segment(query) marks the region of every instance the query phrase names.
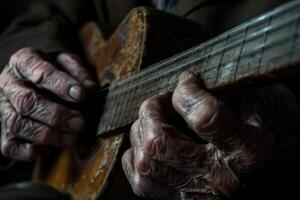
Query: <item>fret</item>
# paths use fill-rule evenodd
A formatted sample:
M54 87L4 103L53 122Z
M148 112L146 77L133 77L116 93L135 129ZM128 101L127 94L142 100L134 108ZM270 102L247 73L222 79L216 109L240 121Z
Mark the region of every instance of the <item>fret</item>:
M214 84L217 84L220 79L221 73L220 71L223 70L224 66L223 65L223 61L224 55L227 50L226 48L223 48L221 55L220 63L219 64L217 68L216 76ZM225 45L223 46L227 46L228 42L229 35L228 34L225 40Z
M114 111L112 112L113 120L111 122L111 126L114 127L116 127L118 122L118 118L120 110L120 105L122 101L120 96L118 95L113 98L115 102L114 107L113 105L113 109Z
M258 70L255 69L259 67L259 63L261 59L262 48L264 48L269 26L269 20L267 20L260 24L259 24L258 28L249 28L248 33L249 37L250 37L254 38L249 40L248 40L246 35L246 39L241 54L247 56L242 56L242 57L239 62L239 65L244 67L238 67L238 69L237 73L239 78L245 77L254 72ZM262 34L258 37L253 37L256 33L257 34L259 30L262 30L265 29ZM250 51L254 53L247 54L247 52L251 52Z
M289 63L292 63L294 59L295 54L297 46L298 35L300 32L300 19L299 17L296 21L294 29L294 30L293 46L292 47L293 51L290 55Z
M127 106L125 113L126 112L129 114L124 116L126 116L125 119L130 121L130 120L132 116L132 111L133 113L132 109L134 108L132 108L134 105L134 101L136 94L137 90L136 92L136 88L131 87L135 84L132 81L128 87L132 88L129 91L129 98L126 104Z
M245 44L247 36L248 36L249 25L247 25L245 29L245 33L244 31L245 36L242 41L242 42L239 54L237 60L237 62L235 68L234 76L233 80L237 80L238 76L238 68L240 64L242 53L244 49Z
M226 50L222 59L222 63L223 67L220 68L219 75L220 76L219 80L216 84L224 82L232 81L230 80L234 79L234 77L237 67L238 61L240 58L240 57L242 50L243 43L242 41L242 45L232 46L234 47L229 48ZM246 34L246 31L243 31L234 36L230 35L228 37L228 44L230 44L239 40L243 39L243 41L245 41Z
M121 93L123 94L120 94L120 99L118 107L118 112L116 118L117 123L119 123L119 121L122 121L122 114L121 114L123 111L124 107L124 103L126 103L125 98L125 93ZM115 128L117 126L116 124Z
M112 98L109 103L109 104L114 106L110 107L109 113L108 116L109 114L108 120L107 129L110 129L113 124L115 114L116 110L116 106L115 108L116 102L116 98Z
M128 101L127 99L125 109L124 113L125 111L125 116L124 120L126 121L130 119L131 115L132 111L131 113L134 97L134 91L135 91L134 89L130 89L128 93Z
M125 120L126 116L124 116L128 114L126 111L126 103L128 103L129 95L128 90L124 93L123 100L124 103L120 105L120 110L119 117L120 115L119 121L123 124ZM129 86L128 84L127 87L124 88L129 88Z
M297 35L295 43L294 42L295 46L293 47L294 51L292 61L293 62L298 58L300 57L299 53L300 55L300 23L299 21L298 26Z
M260 56L258 62L258 66L256 70L258 74L259 73L263 67L262 66L262 61L264 56L267 43L268 39L272 37L270 34L271 32L270 30L272 29L269 29L265 32L264 37L263 45L260 51L258 52L260 52ZM268 25L267 25L269 28L272 24L272 16L270 16L267 22L268 22Z
M206 85L208 85L208 81L207 83L209 72L208 73L209 69L209 62L211 57L211 53L213 49L212 48L214 44L211 45L211 47L210 45L208 49L207 47L207 53L208 51L207 56L205 61L204 61L202 66L201 66L203 70L202 70L203 72L199 74L200 73L197 73L201 76L198 78L201 78L205 84ZM198 70L197 72L199 72Z
M109 113L111 106L110 104L109 106L109 102L106 102L104 107L103 112L100 119L100 123L98 127L98 131L101 132L104 130L108 130L109 118L110 113Z
M224 52L224 48L226 45L227 40L222 40L222 42L217 43L212 46L212 49L211 56L208 60L207 72L205 72L209 74L206 76L208 80L207 79L207 84L210 85L214 85L218 75L218 68L221 63L222 57L223 57L223 53L221 52ZM217 51L222 48L223 48L221 51L217 52Z
M238 77L238 67L240 64L242 52L243 52L246 40L246 39L248 35L249 26L246 26L246 29L244 33L245 35L245 37L243 38L240 50L237 60L234 71L233 80L236 80Z
M279 45L272 46L272 48L269 48L265 50L264 56L262 60L262 66L263 64L266 68L269 65L278 65L278 68L281 64L288 63L290 59L290 55L285 54L285 56L284 57L280 57L278 56L276 60L276 58L272 59L272 61L271 63L269 58L274 56L275 55L280 55L281 53L288 52L292 52L293 42L291 41L288 41L284 42ZM263 68L262 70L264 70Z

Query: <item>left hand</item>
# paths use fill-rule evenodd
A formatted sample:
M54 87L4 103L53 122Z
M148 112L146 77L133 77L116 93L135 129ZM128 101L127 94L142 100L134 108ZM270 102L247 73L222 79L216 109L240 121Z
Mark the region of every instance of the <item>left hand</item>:
M0 107L1 129L1 154L4 156L25 161L30 161L35 159L40 156L42 149L48 149L52 146L66 147L72 145L75 138L85 125L85 120L83 115L63 102L78 104L84 100L86 91L97 87L97 83L93 79L91 74L81 63L78 57L72 54L63 52L57 55L56 59L59 65L52 64L43 58L38 50L31 48L23 48L12 55L9 62L0 75Z
M230 197L241 185L240 175L254 172L263 168L269 162L273 155L274 145L274 138L272 133L264 128L264 117L271 113L264 113L270 109L278 113L283 108L292 111L296 105L295 100L287 88L279 86L269 89L262 89L257 92L257 96L261 96L264 103L260 104L256 102L242 102L242 107L239 114L232 112L226 104L204 89L195 76L185 71L180 77L179 83L173 94L170 93L153 97L145 101L142 105L139 112L139 119L133 124L130 135L132 147L123 154L122 162L125 173L135 193L139 196L154 199L174 199L174 195L179 196L184 199L191 195L198 199L214 199L223 195ZM192 131L196 133L206 144L195 143L182 132L169 120L178 114L182 117ZM283 105L278 104L278 98Z

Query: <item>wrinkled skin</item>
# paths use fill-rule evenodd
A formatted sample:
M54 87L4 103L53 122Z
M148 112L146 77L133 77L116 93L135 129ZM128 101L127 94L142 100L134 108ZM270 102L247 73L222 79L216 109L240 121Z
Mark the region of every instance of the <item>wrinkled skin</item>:
M28 161L33 160L41 153L41 149L47 146L58 146L63 147L72 145L74 138L84 127L85 122L82 114L65 106L50 100L46 95L42 95L39 91L43 90L54 95L60 99L68 102L77 103L83 100L87 91L97 86L89 72L81 64L77 57L68 53L61 53L57 55L56 59L60 66L60 70L40 56L36 50L31 48L24 48L12 55L8 64L0 75L0 91L1 131L1 149L2 155L16 159Z
M132 147L124 153L122 160L123 169L135 193L139 196L152 199L198 199L205 200L218 199L224 196L230 197L237 189L244 186L239 177L243 174L250 174L260 170L268 164L274 154L274 137L275 133L265 128L275 115L293 112L297 105L293 95L288 89L281 85L274 85L256 90L252 96L245 96L241 103L240 113L234 113L226 104L204 89L194 75L185 71L180 77L178 85L173 94L169 93L153 97L145 101L140 108L139 119L132 125L130 137ZM169 120L179 114L193 132L205 142L197 144L176 127L178 126Z

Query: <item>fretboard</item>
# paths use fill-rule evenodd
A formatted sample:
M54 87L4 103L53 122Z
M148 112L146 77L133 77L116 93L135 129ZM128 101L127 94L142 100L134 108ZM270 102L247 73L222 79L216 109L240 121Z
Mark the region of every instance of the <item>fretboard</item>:
M173 91L176 86L179 74L184 71L189 71L195 73L201 78L208 89L213 90L224 87L238 84L242 81L250 78L253 80L267 74L271 74L280 69L288 68L288 67L300 60L300 1L292 1L268 13L249 21L211 40L161 62L153 65L142 71L117 81L108 88L108 92L105 98L105 103L103 113L99 125L99 134L109 132L126 126L135 121L138 117L138 109L142 102L149 97L169 91Z

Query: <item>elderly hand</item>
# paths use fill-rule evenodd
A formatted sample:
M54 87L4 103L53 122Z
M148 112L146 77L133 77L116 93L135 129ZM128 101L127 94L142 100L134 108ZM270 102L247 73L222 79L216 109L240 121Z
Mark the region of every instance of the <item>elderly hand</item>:
M22 160L34 160L39 154L40 146L70 146L74 139L75 135L83 129L85 123L82 115L78 112L51 100L46 95L42 95L41 91L49 92L59 98L66 101L76 103L84 99L86 89L91 89L98 85L93 81L91 74L83 67L75 56L67 53L62 53L57 56L57 61L60 65L60 70L45 60L33 48L24 48L12 55L8 64L0 75L0 97L1 125L1 151L4 156Z
M126 175L135 193L140 196L153 199L216 199L222 196L230 197L242 184L241 175L252 173L262 169L272 158L274 151L274 137L271 131L264 128L269 118L281 112L292 112L296 105L295 99L288 89L280 85L259 89L255 92L256 98L247 98L241 103L240 114L234 113L226 104L204 89L194 75L185 71L180 77L179 83L173 94L160 95L146 100L142 105L139 112L139 119L133 124L130 135L132 147L123 155L122 164ZM177 124L172 121L178 114L193 132L205 142L197 143L186 136L187 129L180 131Z

